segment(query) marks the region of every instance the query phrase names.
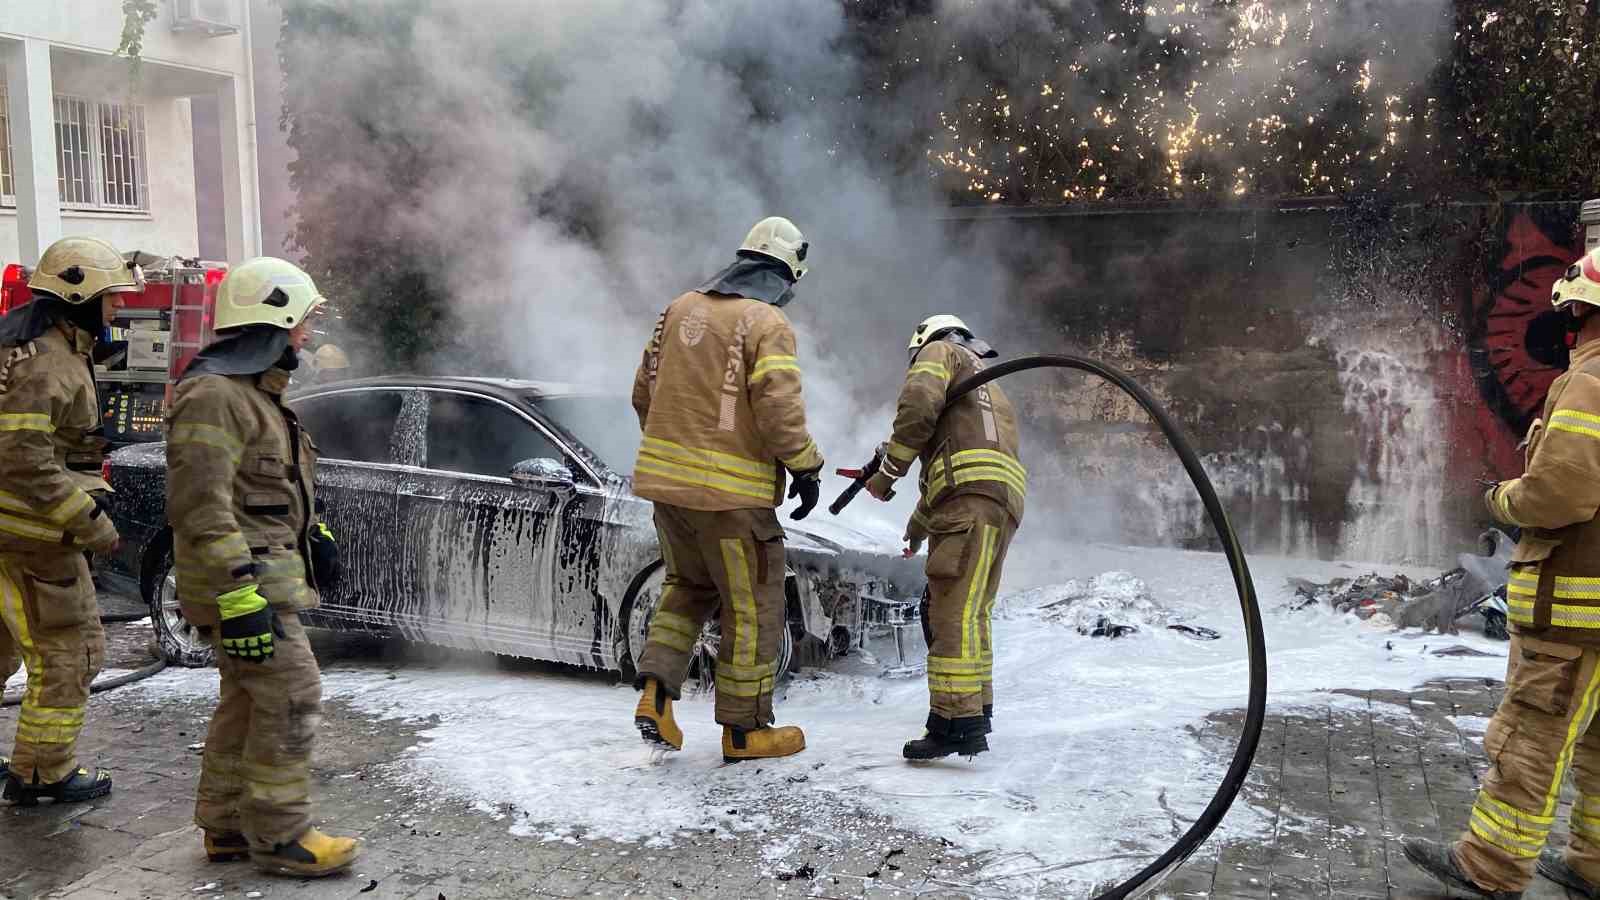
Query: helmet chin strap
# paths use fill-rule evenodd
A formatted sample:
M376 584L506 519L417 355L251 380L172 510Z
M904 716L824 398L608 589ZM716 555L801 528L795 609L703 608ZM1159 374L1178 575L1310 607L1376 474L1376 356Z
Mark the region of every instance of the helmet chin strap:
M1571 349L1576 347L1578 336L1589 320L1596 313L1596 308L1588 304L1575 302L1569 306L1566 325L1567 329L1565 340L1567 347ZM1581 313L1577 307L1582 307Z

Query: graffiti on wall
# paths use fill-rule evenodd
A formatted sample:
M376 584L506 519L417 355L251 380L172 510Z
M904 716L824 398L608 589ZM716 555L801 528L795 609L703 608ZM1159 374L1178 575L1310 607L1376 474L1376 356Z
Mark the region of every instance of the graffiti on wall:
M1497 477L1510 477L1520 473L1521 461L1516 446L1541 408L1549 386L1561 372L1530 357L1525 345L1526 335L1538 316L1549 311L1552 283L1583 250L1575 237L1575 207L1569 204L1511 206L1501 218L1485 251L1485 273L1472 292L1467 334L1468 355L1481 402L1473 412L1479 436L1489 441L1487 463Z

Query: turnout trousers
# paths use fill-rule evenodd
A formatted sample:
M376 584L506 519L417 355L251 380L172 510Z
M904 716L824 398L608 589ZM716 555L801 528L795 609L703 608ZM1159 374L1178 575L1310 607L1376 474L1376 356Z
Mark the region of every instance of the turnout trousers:
M206 739L194 820L212 834L244 833L253 850L270 852L301 837L311 827L310 762L315 733L320 720L321 673L301 622L293 611L277 611L279 630L273 657L264 662L241 661L222 653L220 631L211 629L221 679L219 700Z
M654 516L667 573L661 599L650 623L646 648L637 667L640 677L655 677L675 699L680 697L693 649L706 621L718 614L721 634L715 666L717 723L751 731L773 723L772 694L777 675L776 664L786 625L784 533L772 508L700 511L656 503Z
M62 781L76 771L76 744L83 725L90 686L103 664L105 641L89 564L80 550L61 552L0 555L0 684L25 665L28 679L19 714L10 771L24 782L46 784Z
M977 717L993 704L993 649L991 619L1007 549L1018 527L1004 504L985 495L957 495L938 504L929 519L929 554L925 569L928 582L928 606L923 615L928 642L927 669L931 712L947 719Z
M1505 694L1488 727L1483 744L1490 764L1472 810L1469 826L1454 848L1461 867L1481 886L1494 890L1521 891L1534 879L1538 857L1553 825L1564 777L1570 769L1579 796L1570 821L1571 838L1565 855L1568 864L1591 883L1600 883L1600 730L1595 727L1596 706L1600 699L1600 648L1550 642L1514 633L1511 639Z

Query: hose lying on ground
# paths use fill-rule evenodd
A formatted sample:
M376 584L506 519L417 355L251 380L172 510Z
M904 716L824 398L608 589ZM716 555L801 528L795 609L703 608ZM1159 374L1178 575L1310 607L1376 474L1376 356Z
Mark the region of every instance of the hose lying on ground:
M164 658L158 660L140 669L110 678L96 680L90 687L90 694L97 694L147 679L163 671L168 666ZM148 613L138 614L109 614L101 616L101 622L105 624L135 621L148 617ZM23 699L22 695L0 697L0 708L19 706Z
M1168 850L1129 879L1101 893L1095 900L1117 900L1142 896L1151 891L1197 850L1221 822L1245 781L1258 746L1264 722L1267 694L1267 675L1263 628L1255 590L1241 547L1215 491L1198 458L1174 420L1147 391L1121 371L1093 360L1067 355L1021 357L995 365L953 387L946 401L951 402L987 383L1021 371L1038 368L1066 368L1093 374L1117 386L1134 399L1156 422L1178 456L1202 500L1231 569L1244 621L1249 660L1249 692L1244 728L1235 753L1221 785L1199 818Z

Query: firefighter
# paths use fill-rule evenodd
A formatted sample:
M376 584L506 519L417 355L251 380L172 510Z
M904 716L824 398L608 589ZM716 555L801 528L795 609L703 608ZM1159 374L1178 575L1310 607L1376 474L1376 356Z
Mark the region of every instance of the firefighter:
M1484 897L1520 898L1537 871L1588 896L1600 896L1600 727L1594 723L1600 690L1600 453L1600 253L1597 249L1569 268L1554 286L1552 301L1576 339L1567 370L1549 389L1542 414L1529 431L1524 476L1492 487L1484 499L1496 522L1522 529L1509 574L1508 601L1511 642L1504 698L1488 726L1484 741L1490 766L1483 779L1466 830L1452 846L1423 840L1407 840L1403 851L1412 862L1446 885ZM1565 856L1543 849L1555 819L1562 783L1570 766L1577 791Z
M954 315L937 315L920 322L909 343L910 366L898 400L892 436L881 449L881 466L866 488L879 501L893 496L895 480L907 474L912 460L920 460L919 500L904 535L909 556L929 542L927 566L928 594L923 617L929 640L928 670L930 709L924 736L904 744L903 756L919 761L959 754L970 757L986 750L993 712L991 615L1008 546L1022 519L1027 475L1019 460L1019 440L1014 407L997 385L988 384L947 405L948 390L982 369L995 352Z
M219 700L206 739L196 809L208 858L219 862L249 857L268 872L320 877L346 868L359 853L356 840L329 836L311 827L310 758L319 716L321 674L297 612L317 605L337 562L331 532L316 520L314 490L315 446L281 398L323 300L309 275L284 260L264 257L247 261L229 271L217 289L214 318L217 338L190 363L177 387L168 422L168 515L173 526L178 595L185 617L212 639L221 678Z
M733 263L696 289L676 298L659 318L636 374L632 398L644 435L634 473L634 493L655 502L655 518L666 571L662 596L638 664L636 686L643 691L634 718L643 738L667 750L681 750L683 738L672 712L703 624L715 613L720 617L721 637L715 664L716 720L723 725L722 751L726 761L787 756L804 750L804 733L796 726L773 727L772 701L776 662L786 627L784 533L773 510L784 502L785 471L793 478L787 496L802 499L791 519L804 519L817 502L823 458L807 429L794 331L783 312L806 268L808 243L790 220L771 216L752 227Z
M0 685L24 663L29 675L11 759L0 761L5 777L3 798L28 807L43 799L72 803L103 796L113 789L110 773L77 765L76 742L83 725L90 685L102 665L105 642L86 551L109 552L118 545L118 533L105 511L106 484L100 476L105 440L101 437L100 410L90 362L94 346L126 293L142 290L142 276L108 243L91 237L67 237L47 248L27 283L33 299L0 320L0 620Z
M336 344L328 343L319 347L312 356L313 370L311 381L312 385L325 383L349 377L350 364L347 354Z

